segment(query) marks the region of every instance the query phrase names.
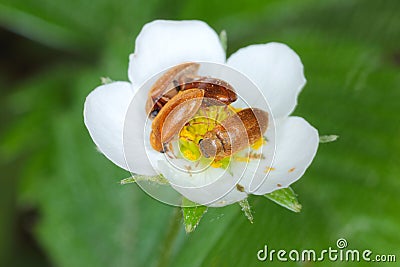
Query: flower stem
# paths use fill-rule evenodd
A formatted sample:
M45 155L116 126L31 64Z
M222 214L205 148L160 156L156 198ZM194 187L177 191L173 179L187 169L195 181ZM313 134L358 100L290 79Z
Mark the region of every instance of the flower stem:
M182 225L181 222L181 218L182 214L181 213L180 208L175 208L170 222L168 231L163 243L162 243L159 261L157 265L159 267L164 267L169 265L169 263L173 247L179 232Z

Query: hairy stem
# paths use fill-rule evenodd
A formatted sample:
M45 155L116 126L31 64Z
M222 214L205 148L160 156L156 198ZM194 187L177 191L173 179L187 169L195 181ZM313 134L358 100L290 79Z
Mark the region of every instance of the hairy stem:
M161 248L159 261L157 266L160 267L164 267L169 265L170 261L170 259L173 247L182 225L181 222L181 218L182 214L181 213L180 208L175 208L170 222L168 231L163 243L162 244Z

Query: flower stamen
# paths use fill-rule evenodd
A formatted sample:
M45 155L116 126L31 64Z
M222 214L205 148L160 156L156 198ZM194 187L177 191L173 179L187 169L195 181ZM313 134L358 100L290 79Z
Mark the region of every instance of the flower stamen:
M211 160L203 157L198 144L202 140L206 133L212 130L223 120L230 116L235 112L242 110L231 106L210 106L200 108L193 118L183 127L179 133L179 147L182 157L193 162L203 163L214 168L220 168L227 169L229 165L231 158L235 161L240 162L249 162L250 160L261 159L265 158L262 153L256 153L255 150L257 150L266 144L266 140L263 136L251 146L252 151L249 152L244 155L238 153L221 159L211 158Z

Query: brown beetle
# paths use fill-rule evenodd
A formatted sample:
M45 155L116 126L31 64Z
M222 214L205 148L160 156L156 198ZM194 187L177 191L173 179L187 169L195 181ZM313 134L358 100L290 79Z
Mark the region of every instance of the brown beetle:
M150 115L151 118L154 118L162 107L173 97L180 91L179 84L180 84L192 81L197 74L200 65L196 63L190 62L175 66L169 70L158 79L154 84L150 90L148 94L148 98L146 104L146 113Z
M165 105L160 111L152 123L152 131L150 135L150 142L155 151L164 152L164 144L170 141L196 113L200 107L202 103L204 95L204 90L198 89L188 89L180 92L168 102Z
M228 83L219 79L208 77L196 76L199 64L195 63L185 63L172 68L159 78L150 90L146 105L146 111L149 115L151 119L155 118L160 111L166 104L170 100L177 95L178 92L190 89L199 89L204 90L204 105L228 105L237 100L237 96L232 86Z
M208 77L200 77L191 82L187 83L181 85L181 90L185 90L189 89L196 88L204 90L204 99L203 104L207 106L214 105L220 106L221 105L229 105L237 100L237 96L234 89L230 84L225 81L216 78Z
M168 71L158 79L151 89L149 95L146 105L146 110L150 117L154 119L150 136L150 142L155 151L164 152L164 145L170 141L197 112L201 106L222 105L228 105L237 100L237 96L232 86L226 82L222 80L210 77L196 76L200 65L196 63L186 63L177 66ZM244 109L222 121L220 125L216 126L213 130L207 133L199 143L200 151L206 158L214 156L217 160L237 152L251 145L259 139L266 130L268 123L268 113L259 109Z
M268 113L260 109L252 108L246 108L232 115L224 120L212 130L206 133L203 139L199 143L200 150L203 156L207 158L214 157L218 160L231 155L253 144L262 137L268 126Z

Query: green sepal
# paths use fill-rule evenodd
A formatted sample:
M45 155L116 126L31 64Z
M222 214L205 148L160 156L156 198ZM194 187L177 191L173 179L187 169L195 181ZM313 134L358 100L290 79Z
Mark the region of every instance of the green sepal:
M182 202L182 207L183 219L186 233L190 233L193 232L198 225L202 217L206 212L208 208L208 207L201 205L198 204L187 199L183 197Z
M253 223L253 216L250 205L247 198L238 202L241 207L241 211L242 210L244 214L250 222L251 223Z
M297 198L297 194L294 192L292 188L288 187L289 188L285 188L278 190L272 192L264 195L264 197L265 197L282 206L294 212L300 212L302 207L302 205L298 202Z
M108 84L114 82L111 78L107 77L100 77L100 78L102 85Z
M327 143L336 141L339 137L338 135L321 135L323 136L319 136L319 142L322 143Z
M132 176L121 180L120 183L120 184L124 185L125 184L135 183L141 181L145 181L152 182L165 185L166 184L168 184L168 180L161 175L150 176L140 175L132 175Z
M220 42L225 52L227 51L227 32L224 30L222 30L219 35Z

